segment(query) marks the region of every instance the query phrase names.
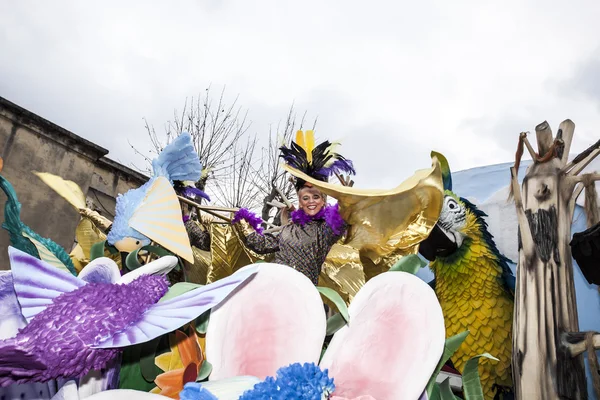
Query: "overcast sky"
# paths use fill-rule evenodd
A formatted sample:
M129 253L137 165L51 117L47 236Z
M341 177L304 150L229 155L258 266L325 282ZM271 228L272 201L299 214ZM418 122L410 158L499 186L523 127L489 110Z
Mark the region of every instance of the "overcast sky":
M194 1L0 1L0 95L110 150L110 157L125 164L138 162L126 140L148 147L143 117L160 129L184 103L186 98L200 94L211 84L216 95L225 85L230 100L239 95L238 104L248 110L252 133L265 136L270 125L284 119L292 102L299 112L307 111L308 119L318 117L317 137L342 140L341 152L354 161L359 173L356 186L388 188L397 185L415 170L430 166L429 152L433 149L444 152L454 170L509 161L514 157L519 131L533 131L536 124L548 119L555 131L562 120L570 117L577 125L573 151L581 150L600 138L600 1L552 1L514 0L496 1L350 1L218 0Z

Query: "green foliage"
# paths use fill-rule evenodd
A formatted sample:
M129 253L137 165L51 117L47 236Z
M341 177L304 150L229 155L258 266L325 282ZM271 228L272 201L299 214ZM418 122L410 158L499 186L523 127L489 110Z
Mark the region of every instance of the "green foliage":
M104 257L105 253L105 250L108 250L110 254L117 254L119 253L117 249L113 246L109 245L108 244L106 240L103 241L99 242L98 242L92 245L90 251L90 261L92 261L97 258Z
M195 289L204 286L200 284L196 284L188 282L178 282L169 288L166 294L161 298L159 302L166 301Z
M141 252L145 251L149 253L153 253L160 257L168 255L173 255L172 253L161 247L148 245L141 248L131 252L127 255L126 260L126 267L130 272L142 266L143 264L139 262L138 256L140 251Z
M326 336L329 336L334 334L335 333L344 326L345 326L347 322L346 321L343 316L339 313L337 313L328 319L327 321Z
M436 382L436 380L442 367L460 346L470 332L466 331L447 339L445 345L444 352L438 365L426 388L429 400L454 400L458 399L452 392L449 378L444 381L441 385ZM462 377L463 391L465 400L484 400L484 397L478 369L479 361L482 357L497 361L499 360L487 353L473 357L467 361L463 370Z
M428 264L422 260L419 256L414 254L411 254L403 257L392 266L388 271L394 271L405 272L415 274L422 268Z
M195 324L195 328L196 332L200 335L202 335L206 334L207 328L209 323L211 310L209 309L199 316L196 320Z
M345 321L349 321L349 316L347 307L345 302L339 294L334 290L329 288L323 287L316 287L318 291L333 303L334 303L340 314L341 314Z
M468 335L470 331L466 331L451 337L446 340L442 357L435 370L426 387L427 393L430 398L432 395L433 387L435 386L437 377L439 374L443 366L458 349Z
M463 381L463 388L465 396L465 400L484 400L484 397L479 374L478 367L480 358L486 358L497 361L499 360L487 353L485 353L474 357L467 361L464 368L462 377Z
M207 380L209 376L212 371L212 364L206 360L204 360L203 364L199 370L196 382L201 382Z

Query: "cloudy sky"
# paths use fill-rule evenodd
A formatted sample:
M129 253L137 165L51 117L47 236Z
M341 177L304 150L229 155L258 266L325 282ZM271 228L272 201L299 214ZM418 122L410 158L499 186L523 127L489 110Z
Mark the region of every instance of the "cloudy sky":
M138 161L126 140L149 149L143 118L160 130L189 97L200 94L210 85L216 95L225 85L228 100L237 99L252 121L250 132L264 138L270 126L284 119L291 104L310 119L318 117L317 132L318 137L343 140L343 154L354 160L359 172L357 186L387 188L398 184L415 170L430 166L429 151L433 148L446 154L454 170L509 161L513 158L519 132L530 130L547 119L555 131L562 120L570 117L577 125L573 151L581 150L600 138L600 4L597 0L545 1L526 0L484 1L353 1L216 0L194 1L18 1L0 0L0 95L110 150L110 157L125 164Z

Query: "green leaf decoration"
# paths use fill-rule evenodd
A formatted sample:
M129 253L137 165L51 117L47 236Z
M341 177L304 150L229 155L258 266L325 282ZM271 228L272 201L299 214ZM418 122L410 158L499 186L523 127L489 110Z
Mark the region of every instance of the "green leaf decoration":
M119 389L130 389L148 392L156 386L153 382L148 382L142 374L141 370L140 361L142 345L135 345L124 348L119 376Z
M173 254L161 247L148 245L127 254L126 261L125 260L126 267L130 272L140 267L142 264L139 262L138 255L140 251L146 251L149 253L153 253L161 257L168 255L172 255Z
M330 288L322 287L316 287L318 291L333 303L334 303L339 312L343 317L345 321L349 321L349 317L348 310L346 304L340 295L334 290Z
M414 254L410 254L403 257L392 266L388 271L397 271L410 273L415 274L422 268L428 264L422 260L419 256Z
M211 310L209 309L199 316L196 320L195 327L196 325L196 331L199 335L203 335L206 334L207 328L209 323L210 315Z
M440 386L440 400L454 400L458 399L454 395L451 388L450 383L450 378L445 379Z
M204 286L200 284L196 284L188 282L178 282L169 288L167 292L159 301L160 302L168 300L178 296L202 286Z
M106 240L104 241L98 242L92 245L90 251L90 259L91 261L97 258L103 257L104 256L105 244L107 243Z
M432 391L438 375L441 370L443 366L458 349L468 335L470 331L466 331L446 339L444 349L443 355L427 385L427 393L429 397L431 397Z
M197 376L196 382L201 382L207 380L209 376L212 371L212 364L206 360L205 359L198 373L198 378Z
M155 378L162 372L160 368L155 365L155 361L157 350L159 344L160 338L155 339L150 341L142 344L139 363L140 365L140 370L142 375L147 382L154 382Z
M321 353L319 359L319 363L320 363L327 349L327 348L328 347L324 346L321 351Z
M435 381L431 389L431 394L428 394L428 399L431 400L441 400L441 390L440 385L436 382Z
M326 336L329 336L334 334L335 333L344 326L345 326L347 322L341 314L337 313L328 319L327 321Z
M478 369L479 361L482 357L497 361L499 360L487 353L485 353L474 357L467 361L463 370L462 378L465 400L484 400L484 397Z
M92 245L90 249L90 262L97 258L105 256L105 250L108 250L110 254L117 254L120 252L113 246L108 244L106 240L99 242Z

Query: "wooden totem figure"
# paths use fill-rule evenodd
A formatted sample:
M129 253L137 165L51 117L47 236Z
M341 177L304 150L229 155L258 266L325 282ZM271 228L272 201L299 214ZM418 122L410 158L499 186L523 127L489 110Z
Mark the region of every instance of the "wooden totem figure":
M537 400L572 399L587 399L586 379L582 351L572 351L568 338L577 336L579 330L571 251L570 247L572 219L576 200L584 189L594 185L594 181L600 179L600 174L579 174L600 152L600 141L583 152L569 162L568 157L574 131L574 122L565 119L560 125L555 138L547 122L543 122L536 127L538 154L534 151L524 132L520 135L515 166L511 170L511 191L514 197L519 225L519 254L517 274L513 331L513 378L517 399ZM518 167L525 146L533 159L533 164L528 167L521 189L517 180Z

